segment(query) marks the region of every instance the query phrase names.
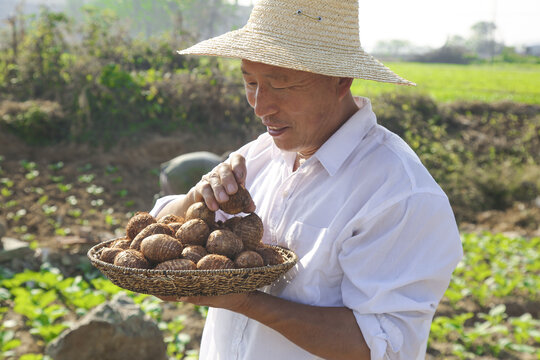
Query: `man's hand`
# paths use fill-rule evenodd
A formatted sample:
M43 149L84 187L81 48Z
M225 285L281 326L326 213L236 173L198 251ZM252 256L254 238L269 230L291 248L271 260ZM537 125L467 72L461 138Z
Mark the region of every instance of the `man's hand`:
M215 167L211 172L207 174L182 198L171 202L164 207L156 217L159 218L168 214L173 214L184 217L187 210L193 203L204 201L210 210L215 211L219 210L219 203L225 202L229 199L229 195L236 193L239 185L245 185L247 171L244 157L238 154L233 154L230 158L230 163L224 162ZM252 201L250 207L246 210L251 212L255 210L255 205Z
M188 193L187 198L193 202L204 201L210 210L215 211L219 210L219 203L223 203L229 200L229 195L235 194L238 190L238 185L244 185L247 171L244 157L238 154L233 154L230 158L230 163L222 163L217 166L209 173L204 176ZM250 207L249 211L255 211L255 205L253 202Z

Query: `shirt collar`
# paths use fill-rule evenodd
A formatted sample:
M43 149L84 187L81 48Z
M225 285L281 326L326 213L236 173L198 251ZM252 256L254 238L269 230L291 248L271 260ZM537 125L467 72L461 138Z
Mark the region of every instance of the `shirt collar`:
M355 100L360 109L348 119L321 147L314 155L320 162L331 177L335 174L373 126L376 125L376 116L372 110L371 101L367 98L359 97L355 97Z
M376 117L372 109L371 103L368 98L360 97L355 97L355 101L360 109L348 119L318 150L308 161L317 159L324 167L331 177L334 175L368 132L376 123ZM281 150L273 142L273 156L281 155L288 167L292 169L296 156L296 152L285 151Z

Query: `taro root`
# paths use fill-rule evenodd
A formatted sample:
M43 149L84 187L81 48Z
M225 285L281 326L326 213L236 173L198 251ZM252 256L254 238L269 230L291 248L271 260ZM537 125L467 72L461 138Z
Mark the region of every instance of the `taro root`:
M188 259L196 263L203 257L208 254L208 253L204 247L199 245L191 245L185 247L182 252L182 256L183 258Z
M116 256L117 255L125 249L119 248L103 248L100 254L100 260L109 263L113 264Z
M151 235L142 240L140 247L143 255L149 260L156 263L160 263L169 260L180 258L183 248L182 244L175 238L169 235L163 234L154 234L156 235Z
M181 241L182 245L198 245L205 246L210 230L206 222L200 219L192 219L187 221L180 227L176 233L176 238Z
M135 237L131 243L130 247L131 249L140 250L140 246L142 241L147 237L156 234L164 234L168 235L173 236L174 234L173 230L167 224L161 223L153 223L145 228Z
M263 259L257 252L248 250L242 252L238 254L234 262L237 268L245 268L260 267L264 265Z
M208 254L201 259L197 264L197 269L202 270L228 269L234 269L235 267L233 261L227 257L222 255L214 254Z
M229 230L224 229L213 231L209 236L206 245L206 250L210 253L222 255L233 258L239 253L243 250L243 244L240 238L236 236L233 232Z
M238 191L231 195L227 195L229 196L229 200L223 203L219 203L220 209L229 214L237 214L243 212L247 212L248 207L252 201L251 197L249 193L246 188L242 185L238 185Z
M126 233L128 238L132 240L136 237L137 234L149 225L156 222L156 220L153 216L146 212L137 212L128 222L126 229Z
M170 260L159 263L155 268L157 270L194 270L198 269L196 263L188 259L172 259L174 260Z
M243 217L237 216L227 219L224 223L223 226L231 230L232 230L235 224L239 222L242 218Z
M263 244L255 249L255 250L263 259L264 265L276 265L280 264L284 262L284 260L281 254L275 249L270 246Z
M262 221L258 215L254 213L252 213L231 224L231 230L241 239L243 243L245 248L249 250L253 250L262 244L261 241L263 234L263 225Z
M205 221L208 226L212 226L215 222L215 212L209 209L204 202L196 202L189 207L186 212L186 220L199 219Z
M132 268L147 269L151 267L150 263L148 261L143 254L138 251L131 249L124 250L115 256L114 260L114 265Z
M130 246L131 242L133 241L127 238L122 238L115 241L111 244L111 248L116 248L125 249L123 250L130 248Z
M179 216L173 214L169 214L167 215L166 215L157 220L158 223L170 224L171 223L184 223L185 221L185 219Z
M168 223L167 225L173 230L173 234L175 234L178 230L184 223L185 222L175 222L173 223Z

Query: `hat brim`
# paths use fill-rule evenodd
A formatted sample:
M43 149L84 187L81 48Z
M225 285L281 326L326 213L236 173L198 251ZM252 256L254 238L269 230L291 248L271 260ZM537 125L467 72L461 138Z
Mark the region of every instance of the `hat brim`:
M296 43L288 39L255 32L246 27L237 30L231 31L224 34L198 43L188 48L177 52L183 55L192 55L215 56L244 59L276 66L331 76L356 78L403 85L415 86L416 84L399 76L372 56L365 52L361 47L351 48L320 46L315 43Z

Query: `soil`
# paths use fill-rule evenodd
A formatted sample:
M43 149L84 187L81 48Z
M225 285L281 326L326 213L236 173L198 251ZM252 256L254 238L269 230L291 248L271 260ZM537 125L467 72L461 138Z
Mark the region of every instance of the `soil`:
M212 151L219 154L237 147L241 144L226 144L218 140L183 134L173 134L167 137L150 137L142 144L132 144L124 140L113 149L94 148L82 145L60 145L52 147L30 147L11 134L0 133L0 180L0 190L5 189L10 191L0 197L0 238L2 223L7 227L4 237L37 242L39 249L34 258L15 259L2 265L14 271L37 267L44 258L52 262L68 276L77 274L80 263L86 261L86 251L98 242L122 235L128 219L135 211L149 211L160 192L158 177L160 164L182 153L201 150ZM540 199L526 203L517 203L508 209L480 213L460 224L461 231L473 232L485 230L529 237L540 236ZM187 318L185 331L193 338L188 348L198 349L204 318L191 306L166 307L165 319L184 314ZM42 349L43 344L37 344L32 336L21 330L19 339L24 340L20 350L34 352ZM34 162L39 175L24 167L25 162ZM448 310L443 302L440 309L443 313ZM528 307L516 300L516 307Z

